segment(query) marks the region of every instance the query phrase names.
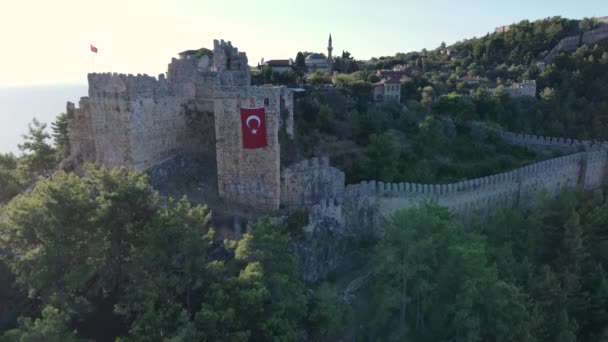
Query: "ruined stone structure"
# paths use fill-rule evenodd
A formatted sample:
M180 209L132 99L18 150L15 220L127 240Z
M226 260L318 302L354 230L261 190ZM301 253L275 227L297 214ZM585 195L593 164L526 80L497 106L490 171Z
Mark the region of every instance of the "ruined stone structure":
M495 28L495 33L505 33L509 31L512 25L502 25L504 26L499 26Z
M70 142L70 153L74 156L78 156L78 162L94 160L96 156L95 142L92 133L92 126L89 97L82 97L79 102L79 109L72 103L68 102L66 111L68 122L68 127Z

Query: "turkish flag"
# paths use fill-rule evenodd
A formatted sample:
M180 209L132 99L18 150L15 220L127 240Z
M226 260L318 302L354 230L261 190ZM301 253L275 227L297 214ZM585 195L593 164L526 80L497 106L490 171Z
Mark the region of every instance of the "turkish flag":
M243 146L246 149L252 149L267 147L267 142L265 118L265 107L259 108L240 108L242 132Z
M91 44L90 45L90 50L95 53L99 52L98 51L98 49L94 46Z

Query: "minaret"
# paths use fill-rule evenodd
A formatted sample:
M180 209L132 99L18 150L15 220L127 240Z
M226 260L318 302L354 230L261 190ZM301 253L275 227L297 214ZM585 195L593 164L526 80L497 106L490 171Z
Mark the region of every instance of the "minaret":
M332 60L332 49L333 51L332 43L332 39L331 34L330 32L328 43L328 66L328 70L330 77L333 73Z

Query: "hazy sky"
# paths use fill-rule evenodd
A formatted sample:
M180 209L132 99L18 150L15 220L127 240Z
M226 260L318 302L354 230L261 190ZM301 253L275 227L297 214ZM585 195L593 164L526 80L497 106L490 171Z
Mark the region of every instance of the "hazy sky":
M329 32L334 36L334 54L348 49L355 58L361 59L438 46L443 41L451 43L461 39L482 35L498 26L525 19L535 19L558 15L573 18L608 15L608 0L571 1L551 0L470 1L410 0L339 1L335 0L264 0L250 1L228 0L179 0L169 1L147 0L107 0L99 1L77 0L0 0L0 86L86 82L86 73L93 70L156 75L165 71L171 57L183 50L211 46L214 38L223 38L248 54L250 64L255 65L262 58L270 59L295 57L298 50L325 52ZM93 55L89 50L89 42L98 47L100 53Z

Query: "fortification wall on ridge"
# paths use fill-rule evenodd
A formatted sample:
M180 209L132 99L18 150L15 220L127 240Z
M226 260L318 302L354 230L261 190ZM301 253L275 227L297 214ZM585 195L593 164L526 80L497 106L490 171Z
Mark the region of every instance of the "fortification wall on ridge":
M448 184L385 183L374 181L364 182L347 186L341 202L344 221L350 226L365 229L377 227L382 217L388 216L400 209L414 206L424 201L430 201L449 208L458 214L465 217L489 215L497 209L503 207L511 207L517 204L530 205L534 203L540 191L545 191L551 197L557 196L563 187L570 188L580 185L587 190L592 190L605 185L608 162L608 150L585 151L537 163L512 171L486 177Z
M502 134L503 141L509 144L520 146L539 152L549 152L556 151L564 153L573 153L581 151L591 151L603 149L608 149L608 143L595 141L571 139L567 138L558 138L514 133L505 131Z
M550 64L555 56L561 51L572 51L578 48L579 42L586 44L592 44L608 38L608 24L607 17L603 17L599 18L595 18L600 25L596 28L590 31L587 31L583 33L582 37L575 35L564 38L548 53L544 60L545 64Z
M286 206L292 206L313 205L324 199L329 197L336 198L342 197L345 187L345 176L343 172L329 165L329 157L308 159L292 165L284 169L281 174L281 205Z
M66 108L66 113L67 117L70 147L70 159L76 159L79 163L88 162L94 162L96 157L95 143L91 118L89 97L81 97L79 103L79 107L77 108L74 103L68 102Z

